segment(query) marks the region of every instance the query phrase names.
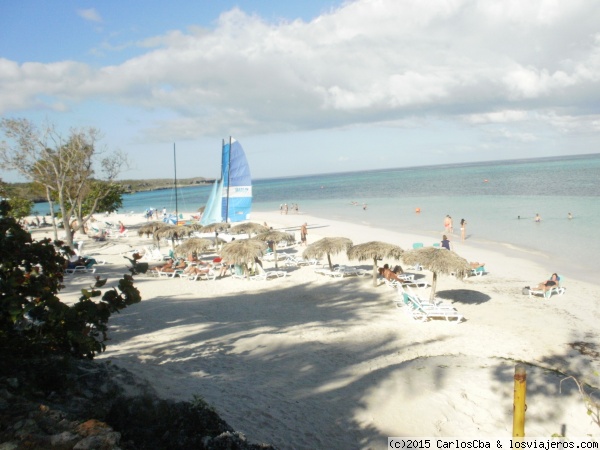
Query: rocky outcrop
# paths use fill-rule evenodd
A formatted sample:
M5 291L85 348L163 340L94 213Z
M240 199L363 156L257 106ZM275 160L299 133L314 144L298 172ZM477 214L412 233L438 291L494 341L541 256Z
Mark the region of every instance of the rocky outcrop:
M235 449L245 450L274 449L268 444L250 444L242 434L234 431L212 408L199 398L191 402L174 402L158 398L149 385L128 372L107 363L57 359L50 361L29 361L15 364L0 375L0 450L19 449L57 449L61 450L110 449L136 450L151 449Z

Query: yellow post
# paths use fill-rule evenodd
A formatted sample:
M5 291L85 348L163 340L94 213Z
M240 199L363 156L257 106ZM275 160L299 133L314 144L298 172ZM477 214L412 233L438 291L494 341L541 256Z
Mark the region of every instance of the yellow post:
M524 427L525 423L526 399L526 371L525 366L521 364L517 364L515 368L514 381L513 430L513 437L524 437L525 435Z

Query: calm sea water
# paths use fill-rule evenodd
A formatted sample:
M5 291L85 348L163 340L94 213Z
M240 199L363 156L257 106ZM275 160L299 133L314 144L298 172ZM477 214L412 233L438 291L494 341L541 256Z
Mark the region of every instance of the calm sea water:
M446 214L452 215L456 231L461 218L467 219L469 243L475 245L493 245L501 248L515 247L531 253L531 257L547 263L549 272L576 273L584 279L595 281L600 271L596 263L600 254L600 241L595 234L600 228L600 154L583 156L422 167L261 180L255 181L253 187L253 211L277 211L281 203L297 203L301 210L314 216L375 226L386 229L404 231L431 237L432 242L438 241ZM174 189L125 195L123 212L143 213L148 207L175 209ZM178 207L179 211L193 211L205 204L210 192L209 186L179 188ZM540 224L532 220L537 212L543 218ZM352 206L352 202L369 205L366 211L360 206ZM37 205L38 212L45 212L43 205ZM421 208L421 214L415 214L415 208ZM572 221L567 218L569 211L573 216Z

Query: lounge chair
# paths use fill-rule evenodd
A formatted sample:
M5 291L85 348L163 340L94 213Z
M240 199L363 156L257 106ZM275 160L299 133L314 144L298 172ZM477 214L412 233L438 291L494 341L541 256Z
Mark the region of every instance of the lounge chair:
M284 263L284 265L289 266L303 266L314 265L318 264L319 261L316 259L309 259L299 258L294 255L291 255L287 254Z
M84 273L95 273L96 269L96 268L92 267L88 267L80 265L80 266L69 267L65 269L65 273L69 274Z
M566 290L566 288L559 286L555 286L545 291L544 290L532 289L529 290L529 297L538 296L542 296L545 298L549 298L554 294L559 295L563 295Z
M257 281L267 280L271 278L279 278L284 277L288 275L288 273L284 271L274 270L264 270L257 265L258 273L249 277L250 280Z
M476 268L473 268L471 269L470 276L482 276L486 274L485 266L483 265L480 266Z
M163 271L159 269L156 269L158 270L153 271L157 273L159 277L176 278L174 277L179 276L183 275L183 269L176 269L173 271Z
M141 250L137 250L133 252L142 255L139 261L144 262L163 261L165 257L158 248L151 246L146 246Z
M214 281L217 277L217 273L211 268L205 273L196 273L191 275L183 274L179 276L182 278L186 278L190 281L195 281L199 279L204 280L212 280Z
M315 272L321 274L329 276L333 278L343 278L347 276L363 276L369 273L363 269L359 269L349 266L341 265L336 267L332 270L327 268L315 269Z
M451 306L440 303L429 303L424 301L417 296L412 295L407 292L402 292L402 305L409 309L410 315L415 319L420 318L423 322L422 317L424 316L426 320L433 319L439 319L443 318L447 321L455 321L455 323L459 323L464 320L464 316Z
M534 288L529 290L529 297L537 296L538 295L542 296L546 298L550 298L554 294L563 295L566 290L567 289L563 286L564 278L557 275L557 285L553 286L546 290Z

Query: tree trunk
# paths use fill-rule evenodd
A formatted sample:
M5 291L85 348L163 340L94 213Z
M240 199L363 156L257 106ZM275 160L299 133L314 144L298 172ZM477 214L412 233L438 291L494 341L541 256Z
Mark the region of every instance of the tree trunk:
M58 239L58 231L56 221L55 219L54 206L50 193L49 189L46 188L46 193L49 204L50 212L51 216L51 220L54 232L54 240L57 241Z

